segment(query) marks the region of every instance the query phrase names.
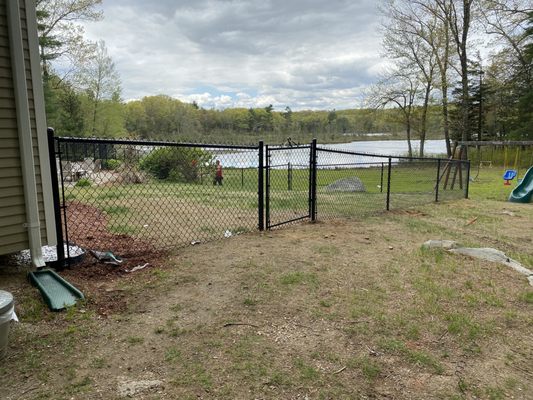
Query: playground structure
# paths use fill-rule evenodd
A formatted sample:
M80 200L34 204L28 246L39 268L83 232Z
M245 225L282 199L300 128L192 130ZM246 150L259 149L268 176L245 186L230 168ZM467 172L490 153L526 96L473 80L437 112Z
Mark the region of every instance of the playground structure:
M448 161L445 165L443 169L442 173L439 179L440 183L444 177L443 185L443 189L447 190L452 168L455 169L452 180L450 184L450 189L453 190L457 179L459 176L459 181L460 189L463 189L463 168L461 168L461 162L467 160L467 147L463 145L456 142L453 147L452 154Z
M533 193L533 165L526 173L523 178L518 185L514 188L509 197L509 202L524 203L529 203L532 201Z
M516 179L517 185L510 194L509 201L513 202L526 203L531 202L533 191L533 141L466 141L462 142L458 142L458 146L465 146L467 157L471 162L475 169L477 164L477 171L475 175L472 179L474 181L480 176L480 170L484 167L502 167L502 177L504 182L503 186L511 186L511 182ZM528 170L520 180L521 173L524 169ZM473 147L475 149L468 154L468 149Z
M533 141L461 141L456 144L465 147L465 157L471 161L472 167L478 171L473 177L474 181L477 177L481 169L487 167L503 167L503 174L508 170L512 170L516 171L515 177L520 175L520 170L527 169L533 165Z

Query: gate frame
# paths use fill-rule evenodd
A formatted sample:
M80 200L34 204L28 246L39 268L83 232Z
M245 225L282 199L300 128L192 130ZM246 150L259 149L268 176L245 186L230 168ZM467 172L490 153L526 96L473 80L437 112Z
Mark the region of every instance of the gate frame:
M307 219L314 221L316 218L316 186L313 186L313 176L314 176L313 169L316 171L316 151L312 150L316 148L316 139L314 139L312 143L308 145L287 146L271 147L267 145L265 147L266 156L265 169L266 182L265 187L265 209L266 229L269 230L276 227ZM270 159L272 152L277 151L289 150L292 149L309 149L310 156L309 160L308 201L308 211L307 215L302 216L279 222L273 224L270 219L271 213L270 201L271 199L270 191L271 187L270 178L270 172L272 168ZM313 219L312 215L315 215L315 219Z

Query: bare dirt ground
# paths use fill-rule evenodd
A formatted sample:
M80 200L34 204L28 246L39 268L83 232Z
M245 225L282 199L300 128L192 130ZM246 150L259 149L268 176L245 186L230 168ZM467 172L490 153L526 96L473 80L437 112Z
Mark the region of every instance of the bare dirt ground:
M497 247L523 263L527 268L533 268L533 207L495 202L464 201L389 213L360 220L344 220L295 225L264 233L251 233L216 242L186 248L157 262L156 266L130 274L84 274L70 270L63 274L87 294L88 302L62 313L50 313L42 304L39 293L24 282L24 274L0 273L1 286L14 293L21 323L13 325L8 356L0 365L2 399L113 399L128 396L141 399L472 399L533 398L533 292L525 277L505 267L443 252L421 250L420 245L428 239L453 239L468 245Z

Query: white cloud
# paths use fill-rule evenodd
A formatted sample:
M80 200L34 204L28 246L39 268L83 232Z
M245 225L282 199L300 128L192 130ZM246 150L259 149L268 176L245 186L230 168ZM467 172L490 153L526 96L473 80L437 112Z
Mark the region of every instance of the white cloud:
M376 78L383 64L379 56L378 17L375 2L370 0L311 0L303 1L257 0L253 1L223 0L169 1L148 2L137 0L117 0L104 2L104 21L85 24L89 39L104 39L122 78L123 98L130 99L156 94L166 94L188 101L195 101L205 107L262 107L272 104L280 110L288 105L293 109L322 108L343 108L355 106L362 89Z

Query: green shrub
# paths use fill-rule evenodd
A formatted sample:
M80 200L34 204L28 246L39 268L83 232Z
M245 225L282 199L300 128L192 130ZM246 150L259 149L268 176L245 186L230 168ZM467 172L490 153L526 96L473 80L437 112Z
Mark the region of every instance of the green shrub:
M104 160L104 169L111 170L115 170L121 166L122 164L123 163L119 160L115 159L107 159L109 160Z
M91 182L88 178L82 178L78 180L75 185L77 187L87 187L91 186L92 183Z
M209 153L201 149L173 147L165 147L153 151L141 160L140 164L140 168L145 171L160 179L176 182L194 182L198 180L200 172L200 168L206 169L211 167L213 156ZM210 167L205 167L207 163Z

